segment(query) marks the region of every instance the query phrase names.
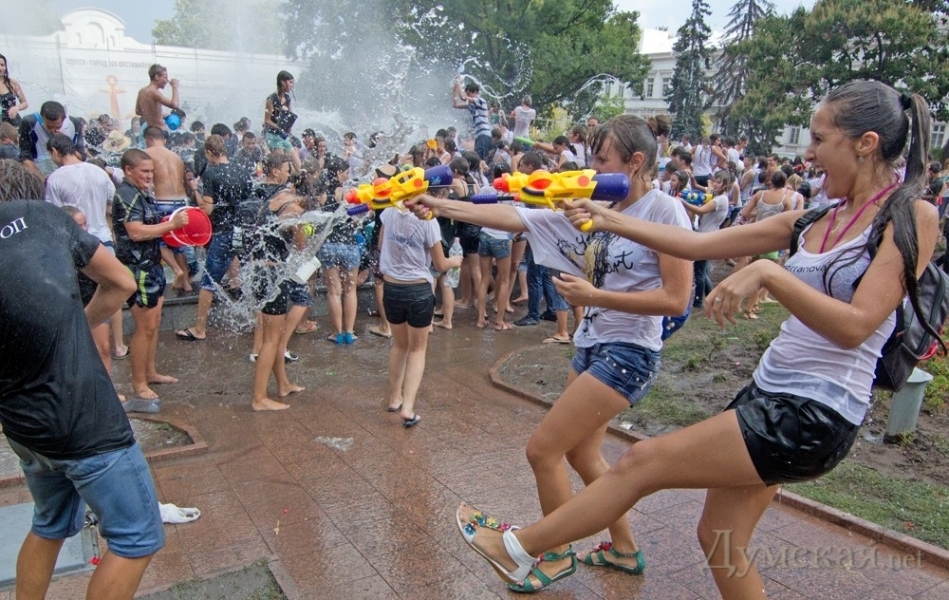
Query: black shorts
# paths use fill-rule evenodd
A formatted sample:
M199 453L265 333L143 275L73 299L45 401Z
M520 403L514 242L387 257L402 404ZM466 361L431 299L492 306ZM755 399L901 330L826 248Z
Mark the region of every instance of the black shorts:
M479 238L481 230L480 226L473 225L461 222L456 222L456 235L459 239L459 243L463 251L463 256L474 255L478 255L479 245Z
M847 455L857 436L859 428L825 405L814 400L790 394L765 392L752 383L739 392L726 409L735 409L741 431L750 456L761 479L768 485L805 481L815 479L829 472Z
M129 308L136 306L143 308L155 308L164 293L166 282L163 266L159 265L137 268L129 267L136 282L136 291L126 302Z
M253 278L252 287L255 301L260 311L267 315L276 316L287 314L289 305L289 291L285 281L278 280L276 269L268 266L256 266L253 271Z
M418 328L428 327L432 322L434 314L435 299L432 287L429 283L407 284L393 284L388 281L384 283L383 300L386 317L389 322L395 325L399 325L407 322L411 327Z

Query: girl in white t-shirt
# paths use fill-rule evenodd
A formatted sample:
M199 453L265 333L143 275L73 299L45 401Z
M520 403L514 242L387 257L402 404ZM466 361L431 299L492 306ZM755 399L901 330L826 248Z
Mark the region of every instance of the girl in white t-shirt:
M670 488L706 488L705 506L698 525L698 538L721 598L766 598L764 582L746 549L758 523L781 484L817 478L834 468L849 452L870 404L874 367L895 322L895 313L909 291L911 304L918 306L917 276L927 267L938 236L938 215L934 206L920 199L931 128L928 103L922 96L902 94L877 81L854 81L830 92L814 113L806 158L827 169L827 196L848 199L803 230L798 251L784 266L760 260L725 279L710 293L705 312L722 326L733 319L743 299L763 285L792 313L758 364L752 381L722 413L681 430L633 444L615 466L551 515L525 528L489 527L500 520L483 520L485 527L469 523L473 508L463 503L456 516L467 540L509 581L526 576L540 551L591 535L623 515L643 497ZM744 254L758 255L787 248L801 211L784 213L744 226L700 234L632 219L585 200L574 203L569 213L574 222L635 240L657 250L687 258L724 258ZM906 147L911 132L906 185L893 182L893 165ZM870 236L876 232L882 237L871 259Z
M663 315L683 315L691 296L692 263L650 250L641 245L608 233L586 234L574 228L564 213L503 206L454 203L423 196L420 200L436 214L511 232L525 232L537 263L561 271L560 278L554 280L558 291L568 303L587 307L573 339L577 350L567 377L567 387L529 440L526 452L536 479L541 508L547 515L573 496L564 458L589 486L609 467L599 448L610 419L639 402L655 381L659 370ZM656 169L657 135L668 134L671 123L665 114L647 121L631 115L621 115L598 127L591 141L594 157L592 167L600 173L625 173L630 179L630 190L626 199L613 205L611 211L667 225L685 234L690 230L689 220L679 201L651 188ZM518 591L533 591L575 572L577 559L594 566L609 566L631 574L641 574L646 565L625 516L619 515L609 526L612 543L602 544L578 557L567 542L548 547L537 567L512 588Z

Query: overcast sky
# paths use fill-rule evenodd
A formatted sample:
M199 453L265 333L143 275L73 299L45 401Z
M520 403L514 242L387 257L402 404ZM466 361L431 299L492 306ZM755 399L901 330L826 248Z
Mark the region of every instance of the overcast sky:
M53 10L61 14L77 8L90 7L99 7L118 15L127 25L127 34L141 42L150 43L154 40L151 34L156 19L168 19L174 15L174 0L148 0L132 2L127 0L49 0ZM640 11L641 23L644 27L667 27L671 32L679 28L691 12L691 0L613 0L620 10ZM714 30L721 31L727 22L728 13L735 0L708 0L712 13L709 23ZM814 0L772 0L778 13L786 13L803 4L809 7L814 4Z

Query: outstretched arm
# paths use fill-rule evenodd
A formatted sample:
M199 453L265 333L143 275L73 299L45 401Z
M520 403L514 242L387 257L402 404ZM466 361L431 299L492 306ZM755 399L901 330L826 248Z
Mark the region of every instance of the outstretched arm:
M472 203L438 198L427 194L405 201L406 207L411 208L419 218L425 218L430 212L436 216L445 217L473 224L515 233L522 232L528 230L513 206L501 204L495 204L477 205Z

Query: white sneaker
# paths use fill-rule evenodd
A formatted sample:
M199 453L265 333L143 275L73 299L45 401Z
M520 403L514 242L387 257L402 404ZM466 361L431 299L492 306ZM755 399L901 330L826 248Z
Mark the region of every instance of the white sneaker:
M249 356L249 361L252 363L256 363L258 355L259 354L254 353L250 353Z

